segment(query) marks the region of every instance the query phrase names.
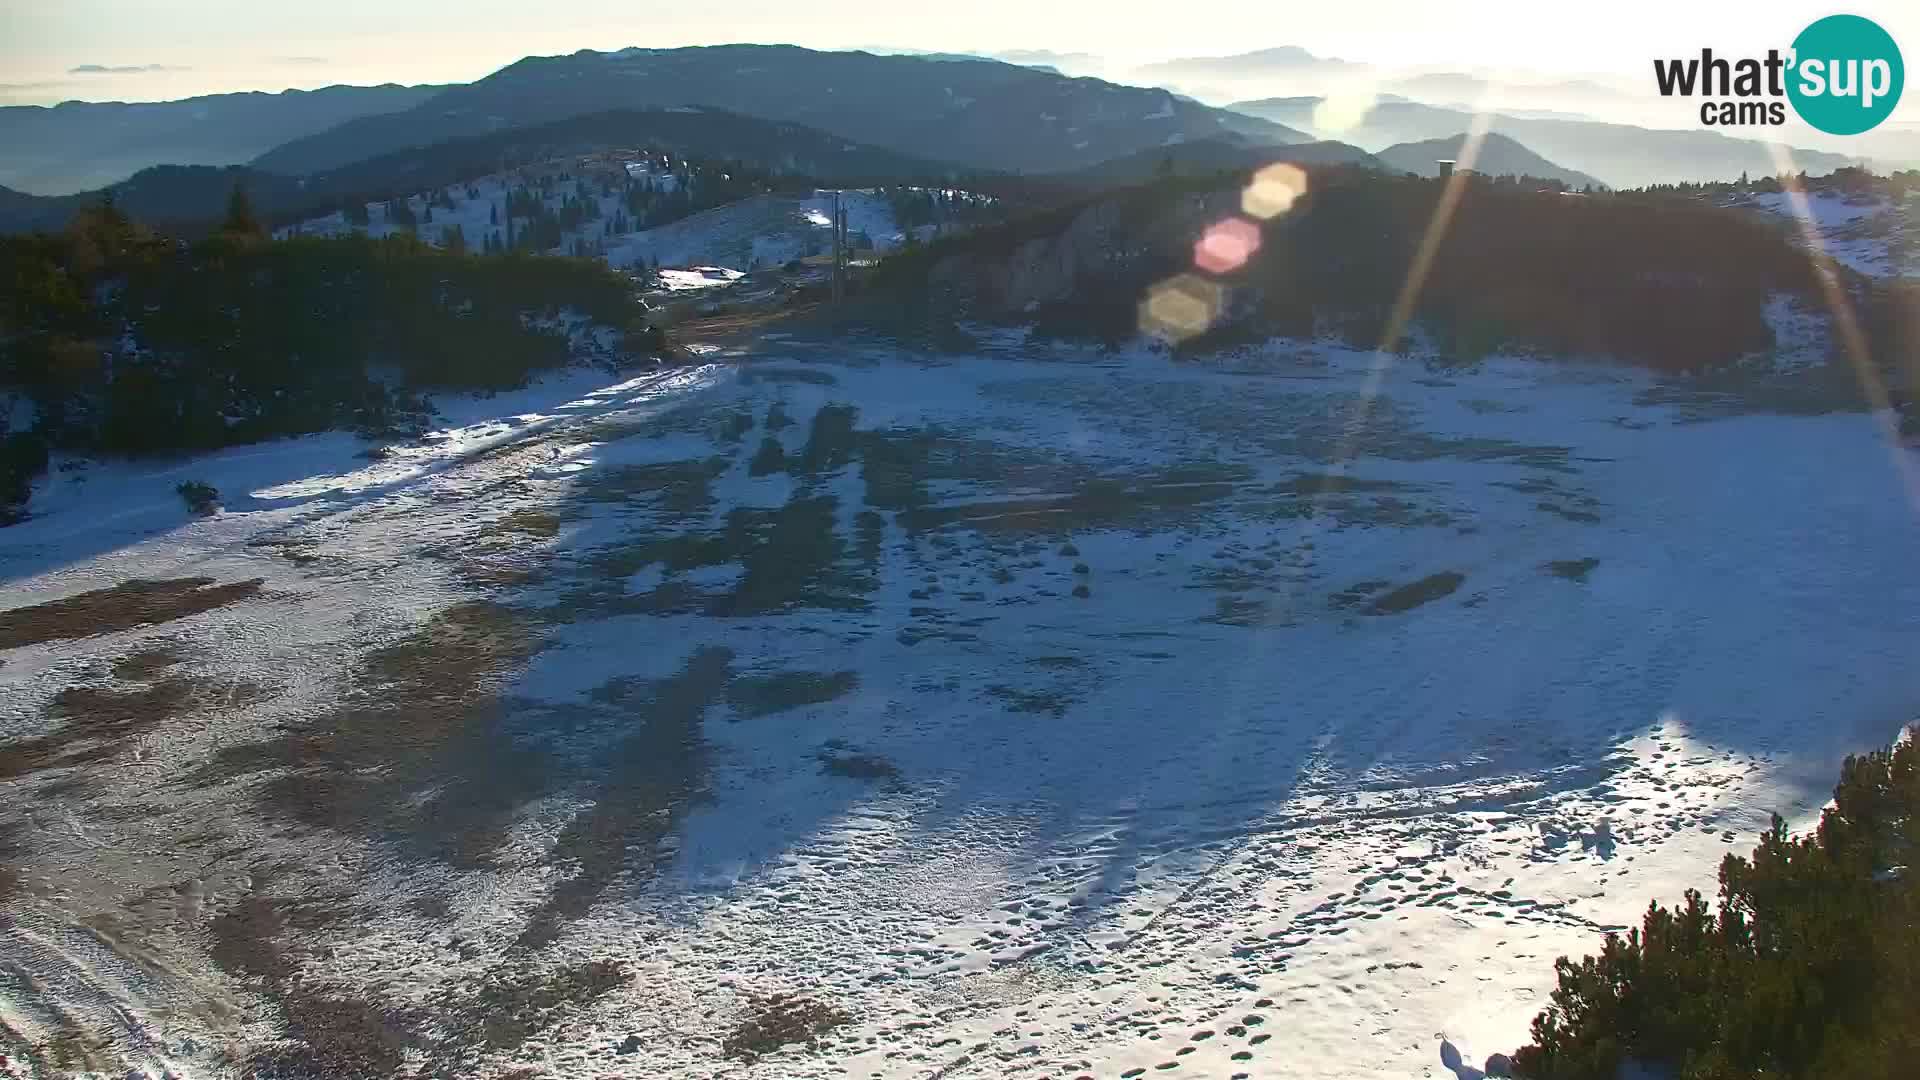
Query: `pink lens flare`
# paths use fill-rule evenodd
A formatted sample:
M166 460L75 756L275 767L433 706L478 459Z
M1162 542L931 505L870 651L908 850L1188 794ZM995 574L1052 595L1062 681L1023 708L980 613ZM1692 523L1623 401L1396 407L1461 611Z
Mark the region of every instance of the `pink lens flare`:
M1258 226L1244 219L1235 217L1211 225L1195 245L1195 264L1201 269L1214 274L1225 274L1242 267L1261 245L1261 232Z

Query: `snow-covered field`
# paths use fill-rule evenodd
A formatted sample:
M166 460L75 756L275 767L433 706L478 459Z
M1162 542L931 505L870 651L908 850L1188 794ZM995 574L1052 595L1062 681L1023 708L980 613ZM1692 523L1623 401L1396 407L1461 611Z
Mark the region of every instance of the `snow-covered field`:
M165 465L60 471L26 523L0 532L0 736L35 749L0 771L15 917L0 930L0 1038L72 1049L108 1076L232 1077L288 1023L338 1075L345 1044L419 1075L602 1077L1471 1076L1488 1053L1513 1049L1552 982L1551 962L1711 876L1776 810L1800 825L1819 809L1844 754L1887 742L1916 714L1916 515L1871 417L1689 409L1628 371L1503 360L1445 376L1401 362L1373 386L1373 357L1326 345L1277 344L1216 367L1044 348L1005 334L971 357L777 339L720 363L603 386L578 373L497 399L451 403L448 430L366 460L344 435L280 442ZM126 583L198 578L227 593L141 609L121 596L11 613ZM812 1019L819 1038L750 1054L746 1025L778 999ZM194 520L172 490L183 479L212 484L227 510Z

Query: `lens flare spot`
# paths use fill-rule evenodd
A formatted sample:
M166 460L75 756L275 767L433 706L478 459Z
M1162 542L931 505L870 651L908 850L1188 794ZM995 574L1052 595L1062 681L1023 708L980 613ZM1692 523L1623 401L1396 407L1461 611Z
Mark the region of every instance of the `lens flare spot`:
M1230 218L1210 226L1196 243L1194 259L1196 266L1210 273L1224 274L1240 268L1261 246L1261 233L1258 226L1242 218Z
M1151 288L1140 309L1140 325L1143 333L1176 343L1198 335L1212 325L1224 305L1224 292L1219 285L1192 274L1180 274Z
M1378 102L1378 95L1371 90L1346 90L1333 92L1322 99L1314 108L1312 115L1312 128L1328 135L1342 134L1361 125Z
M1307 172L1292 163L1280 162L1266 166L1256 173L1243 193L1242 208L1247 215L1258 220L1269 220L1289 211L1297 199L1306 194L1308 186Z

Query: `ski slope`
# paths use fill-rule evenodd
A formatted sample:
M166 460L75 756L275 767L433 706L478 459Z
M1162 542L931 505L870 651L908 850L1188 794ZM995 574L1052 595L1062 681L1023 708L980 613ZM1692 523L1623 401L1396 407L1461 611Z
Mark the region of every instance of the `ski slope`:
M368 459L346 435L291 440L148 467L76 462L35 498L33 520L0 532L0 615L137 580L260 584L207 610L89 636L18 642L0 650L0 737L51 739L87 764L40 763L0 783L34 829L9 833L19 880L0 939L0 1022L43 1047L72 1029L111 1041L89 1059L101 1076L234 1077L282 1044L288 1017L386 1016L399 1075L810 1078L1461 1076L1522 1041L1562 956L1711 875L1777 811L1799 826L1818 811L1844 754L1884 743L1915 717L1916 510L1872 418L1856 414L1783 416L1625 371L1507 359L1446 375L1326 344L1275 343L1208 366L1047 346L985 331L977 354L932 356L883 345L774 338L701 367L613 382L578 371L510 396L443 402L444 430ZM818 1038L742 1053L740 1034L777 996L820 1005ZM75 745L56 741L99 702L141 701L146 720ZM192 519L171 489L186 478L218 487L225 511ZM304 739L286 762L258 748ZM195 703L167 713L164 686Z

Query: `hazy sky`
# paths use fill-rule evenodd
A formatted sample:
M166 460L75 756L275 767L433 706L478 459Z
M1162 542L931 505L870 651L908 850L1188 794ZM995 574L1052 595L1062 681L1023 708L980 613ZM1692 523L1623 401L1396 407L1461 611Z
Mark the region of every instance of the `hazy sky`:
M0 0L0 103L50 103L62 100L158 100L200 93L391 81L411 83L471 80L523 56L596 49L757 41L835 48L881 45L951 51L1038 49L1092 52L1127 60L1223 54L1294 44L1322 54L1397 66L1504 69L1548 73L1617 73L1648 81L1651 57L1696 51L1705 44L1736 54L1786 46L1803 25L1824 14L1845 10L1875 18L1903 45L1909 66L1920 62L1920 3L1910 0L1851 2L1837 9L1809 3L1707 3L1696 0L1308 0L1171 0L1165 3L1063 0L848 0L844 2L649 0L49 0ZM1902 103L1901 116L1915 117L1915 90Z

